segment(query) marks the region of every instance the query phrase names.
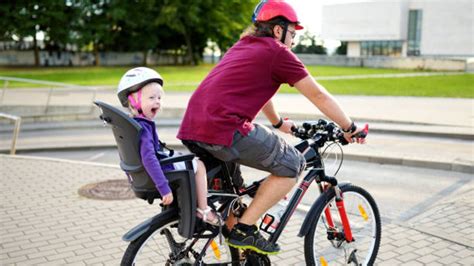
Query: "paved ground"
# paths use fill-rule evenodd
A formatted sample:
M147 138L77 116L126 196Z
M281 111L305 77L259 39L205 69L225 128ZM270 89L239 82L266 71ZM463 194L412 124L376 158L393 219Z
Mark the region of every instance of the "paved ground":
M81 197L77 192L80 187L95 182L124 178L123 172L116 167L104 165L58 160L0 155L0 166L2 170L1 187L0 232L1 238L0 260L2 265L61 265L65 264L86 265L118 265L127 244L121 240L121 236L132 227L152 215L158 210L158 206L149 205L140 200L103 201ZM474 236L473 231L474 219L473 186L472 181L456 196L433 206L422 215L411 218L408 223L400 224L389 221L383 221L383 235L381 248L377 261L377 265L472 265L474 261ZM282 253L271 258L275 265L304 265L303 256L303 240L296 236L302 221L303 213L297 213L292 219L280 242L285 249Z

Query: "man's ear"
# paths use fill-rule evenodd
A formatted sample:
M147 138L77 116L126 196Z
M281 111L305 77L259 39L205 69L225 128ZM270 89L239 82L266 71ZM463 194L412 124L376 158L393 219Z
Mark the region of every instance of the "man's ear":
M281 27L280 27L277 25L276 24L273 28L273 35L276 36L280 37L281 35Z

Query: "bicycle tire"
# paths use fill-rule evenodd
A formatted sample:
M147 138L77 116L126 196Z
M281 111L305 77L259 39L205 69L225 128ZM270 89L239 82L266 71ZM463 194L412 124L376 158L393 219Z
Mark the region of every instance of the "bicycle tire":
M373 197L365 190L360 187L352 185L346 185L341 187L346 212L350 223L354 241L350 243L344 240L335 239L329 240L334 237L334 231L328 230L326 219L323 211L329 206L336 228L343 228L335 202L335 194L334 190L327 191L327 199L324 203L319 205L304 242L306 265L327 265L342 264L373 265L375 261L379 248L381 239L381 223L379 211Z
M121 265L125 266L132 265L169 265L186 264L193 265L195 260L191 252L187 252L184 257L174 260L171 250L173 248L184 250L190 244L192 240L186 239L179 236L177 229L178 217L159 217L155 225L129 244L122 258ZM218 259L216 253L212 250L211 246L207 249L206 255L202 260L204 265L209 263L214 264L223 264L227 265L231 262L236 262L231 265L239 265L239 251L228 246L224 242L223 245L218 247L221 258ZM207 239L199 239L193 250L200 253ZM165 235L170 236L177 243L185 244L182 247L178 248L178 244L171 246ZM215 241L218 243L218 236Z

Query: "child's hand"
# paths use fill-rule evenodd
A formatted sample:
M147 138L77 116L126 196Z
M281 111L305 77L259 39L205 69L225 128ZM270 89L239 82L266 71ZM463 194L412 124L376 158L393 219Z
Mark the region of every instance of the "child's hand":
M162 204L164 205L168 205L172 203L173 201L173 195L171 192L162 197Z

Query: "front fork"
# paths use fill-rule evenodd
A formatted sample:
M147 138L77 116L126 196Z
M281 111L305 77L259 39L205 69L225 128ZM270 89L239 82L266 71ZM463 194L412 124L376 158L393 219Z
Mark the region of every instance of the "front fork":
M344 205L344 202L342 192L338 185L336 185L332 188L335 190L335 196L336 206L338 210L339 215L341 219L343 230L344 239L349 243L353 241L352 231L351 230L350 225ZM331 229L335 229L335 226L330 209L329 205L324 211L324 212L328 226ZM328 189L330 185L329 184L325 184L320 187L323 191Z

